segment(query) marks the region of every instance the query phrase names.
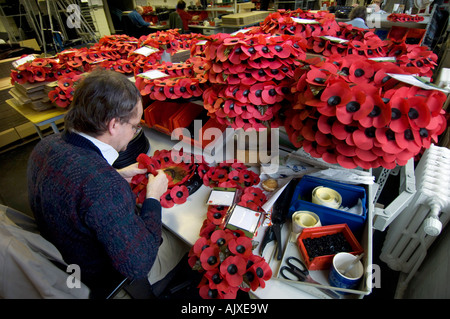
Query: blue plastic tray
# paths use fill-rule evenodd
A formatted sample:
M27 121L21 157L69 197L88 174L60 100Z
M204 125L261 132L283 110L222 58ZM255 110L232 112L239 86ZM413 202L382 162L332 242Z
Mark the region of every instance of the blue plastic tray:
M297 185L291 201L289 212L289 218L296 211L305 210L314 212L319 216L322 226L346 223L355 236L359 237L362 233L366 218L367 213L366 200L366 192L364 187L337 182L307 175L305 175ZM360 215L312 203L312 190L318 186L323 186L331 188L340 193L342 197L342 206L347 207L353 207L358 203L358 199L361 199L364 214Z

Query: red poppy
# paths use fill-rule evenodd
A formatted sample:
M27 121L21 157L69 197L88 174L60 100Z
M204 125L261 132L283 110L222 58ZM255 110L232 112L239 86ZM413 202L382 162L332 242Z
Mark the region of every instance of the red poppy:
M207 216L208 220L210 220L213 224L217 225L221 225L223 221L223 217L224 217L227 211L226 207L224 206L217 206L211 205L208 207Z
M209 271L207 270L212 270L218 267L220 263L219 249L218 247L214 245L206 248L202 250L200 257L201 264L203 269Z
M174 203L177 204L182 204L187 201L186 200L189 195L189 193L188 188L184 185L175 185L170 191L170 195L172 198Z
M254 290L259 286L264 289L265 285L265 281L269 280L272 276L272 271L269 265L265 261L264 259L258 256L253 255L249 258L249 262L251 262L251 266L247 268L246 276L250 283L252 291ZM259 285L256 287L256 280L258 280Z
M12 84L15 84L12 82L16 82L20 84L23 84L29 81L29 78L33 76L32 75L29 71L20 71L12 70L11 73Z
M242 282L244 273L246 272L246 264L245 259L239 256L228 256L220 265L220 271L222 275L224 275L229 285L233 287L238 287Z
M380 128L376 130L376 139L382 150L384 152L391 154L395 154L399 153L402 149L396 142L396 133L392 130L390 128L384 127L386 128Z
M344 124L350 124L352 121L361 119L369 115L372 110L372 106L368 100L366 104L366 93L357 85L351 88L352 97L349 102L344 106L342 105L336 108L336 116L339 121Z
M211 242L219 247L226 247L230 241L231 240L233 239L233 235L232 234L221 229L217 229L219 230L215 230L211 235Z
M391 118L391 105L388 101L384 100L377 94L368 94L366 97L366 103L370 103L372 105L372 109L370 113L366 117L359 119L359 123L363 126L367 128L373 126L379 128L386 126L390 122Z
M351 101L352 96L349 85L343 81L336 81L324 89L321 95L319 100L316 99L307 101L307 105L316 106L318 111L322 114L328 116L336 116L336 108L340 106L344 106Z
M171 195L171 190L169 189L160 197L161 206L165 208L170 208L174 206L175 204L174 200Z
M369 60L358 60L360 61L356 61L350 66L348 79L352 82L357 83L366 83L370 82L374 72L372 65L367 61Z
M243 236L245 237L239 237L230 241L228 245L229 250L234 254L240 256L244 258L248 258L252 253L252 243L250 239L250 238Z
M211 243L211 241L205 237L200 237L195 243L191 250L191 253L195 254L199 258L204 249L210 247Z
M427 126L431 120L431 113L428 107L427 102L427 98L423 96L414 96L407 99L409 107L408 112L408 118L412 128L417 129Z
M221 292L225 292L229 290L231 288L225 279L225 276L223 276L218 268L214 268L216 269L209 270L206 272L204 276L209 280L209 289L216 289Z
M199 233L199 236L204 237L210 238L211 234L215 231L216 227L216 225L208 220L209 219L205 219Z

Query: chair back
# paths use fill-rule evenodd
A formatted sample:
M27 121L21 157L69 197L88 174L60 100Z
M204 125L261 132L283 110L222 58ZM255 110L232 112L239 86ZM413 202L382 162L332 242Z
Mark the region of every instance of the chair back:
M60 253L56 247L36 232L37 228L32 218L4 205L0 205L0 261L0 298L9 299L88 299L91 290L81 282L77 283L71 274L62 270L68 266L64 261Z

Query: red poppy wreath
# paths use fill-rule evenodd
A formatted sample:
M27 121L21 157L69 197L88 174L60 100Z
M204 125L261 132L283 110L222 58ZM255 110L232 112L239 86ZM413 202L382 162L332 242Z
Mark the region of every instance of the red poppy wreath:
M145 154L140 154L137 159L140 168L147 168L147 173L156 175L158 170L162 170L166 175L169 181L167 192L160 197L161 207L168 208L172 207L176 204L183 204L187 199L189 195L189 190L187 186L188 182L193 179L197 169L197 163L202 162L202 159L190 154L180 154L167 150L157 150L151 158ZM134 193L137 197L137 203L142 204L146 197L146 188L148 181L146 174L140 174L133 177L130 184Z

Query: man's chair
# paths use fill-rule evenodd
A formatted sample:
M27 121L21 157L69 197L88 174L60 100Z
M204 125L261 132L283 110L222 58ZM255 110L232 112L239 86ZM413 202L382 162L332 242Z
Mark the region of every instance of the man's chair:
M80 282L79 288L69 288L68 282L69 274L60 269L57 264L67 266L57 248L46 240L38 232L33 219L7 206L0 205L0 261L0 297L7 299L38 299L42 298L67 299L85 299L89 297L90 289Z
M0 204L0 299L89 299L91 290L81 282L75 282L75 277L70 277L71 273L66 272L68 266L55 246L41 236L33 218L9 207ZM140 299L152 297L151 291L140 288L147 286L140 284L136 289L136 283L124 277L105 298L110 299L114 298L123 288L127 293L122 293L124 297Z

